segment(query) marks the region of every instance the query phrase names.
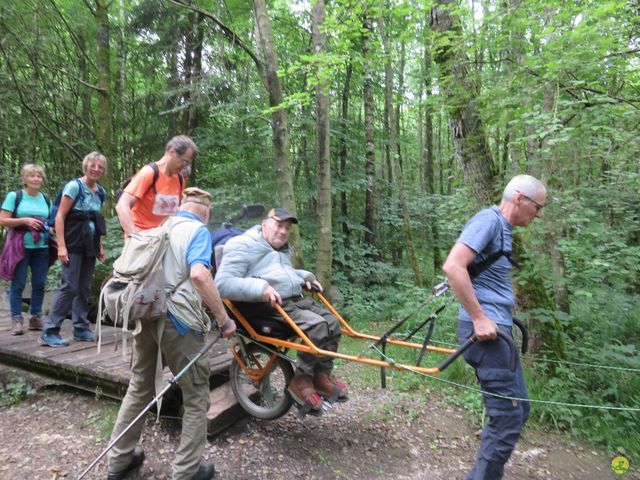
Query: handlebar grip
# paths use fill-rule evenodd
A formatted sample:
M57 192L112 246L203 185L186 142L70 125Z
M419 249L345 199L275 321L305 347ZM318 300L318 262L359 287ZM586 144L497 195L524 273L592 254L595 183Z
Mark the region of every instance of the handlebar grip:
M306 283L302 285L302 287L305 291L306 290L313 292L322 292L322 291L317 285L313 284L310 285L312 286L308 289L307 290Z
M527 353L528 349L529 338L528 329L524 324L524 323L517 319L518 318L513 318L513 322L519 329L521 331L522 339L521 351L523 355Z
M478 340L476 335L474 334L468 338L466 342L462 345L454 352L442 361L438 367L439 372L442 372L472 345ZM514 371L517 357L517 346L511 337L498 330L496 335L506 341L509 346L510 352L510 358L509 367L511 371Z
M462 354L474 343L478 340L475 334L468 338L466 342L462 345L454 352L442 361L438 367L438 371L442 372Z

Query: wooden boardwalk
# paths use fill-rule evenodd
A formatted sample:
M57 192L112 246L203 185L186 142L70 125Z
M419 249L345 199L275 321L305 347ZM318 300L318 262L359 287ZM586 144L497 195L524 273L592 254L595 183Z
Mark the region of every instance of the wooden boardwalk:
M40 375L61 383L99 395L119 400L124 396L130 377L131 347L131 338L127 340L125 350L122 345L122 331L113 327L102 325L101 351L98 355L97 343L73 341L71 320L65 320L62 326L62 336L70 341L69 347L53 348L37 344L40 331L25 331L23 335L11 336L11 319L7 308L6 291L0 287L0 363ZM213 435L235 422L242 414L226 381L228 377L228 369L232 359L227 341L222 339L209 350L211 370L212 405L209 414L209 433ZM165 378L170 378L170 372L165 369Z

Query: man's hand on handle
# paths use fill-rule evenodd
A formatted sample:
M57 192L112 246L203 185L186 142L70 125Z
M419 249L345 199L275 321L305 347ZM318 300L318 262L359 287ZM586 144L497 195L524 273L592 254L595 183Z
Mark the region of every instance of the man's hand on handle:
M280 295L272 286L268 285L265 290L263 294L263 298L264 302L270 303L272 307L275 307L276 303L280 305L282 304L282 299Z

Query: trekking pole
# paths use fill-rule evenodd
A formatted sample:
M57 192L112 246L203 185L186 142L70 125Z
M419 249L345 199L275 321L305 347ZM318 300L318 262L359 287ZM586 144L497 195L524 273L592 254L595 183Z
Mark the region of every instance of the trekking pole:
M100 454L81 474L76 480L81 480L113 447L144 415L170 388L177 384L178 380L222 337L220 332L213 337L181 371L176 375L171 378L166 386L138 415L123 431L119 433Z

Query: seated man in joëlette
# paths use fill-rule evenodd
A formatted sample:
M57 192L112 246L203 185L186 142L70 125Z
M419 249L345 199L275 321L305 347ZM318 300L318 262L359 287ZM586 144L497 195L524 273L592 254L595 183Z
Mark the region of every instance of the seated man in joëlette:
M269 318L287 322L273 307L277 302L317 347L329 351L337 351L341 333L339 320L326 309L320 306L310 298L302 295L302 288L323 290L313 273L293 267L291 261L291 249L288 242L291 227L299 221L284 208L273 208L262 222L228 241L224 247L223 256L215 277L215 283L222 297L238 303L237 307L248 319ZM347 387L332 376L333 362L331 357L320 357L299 351L295 374L288 387L289 394L300 406L304 406L317 413L322 409L323 398L332 401L345 401L347 397Z

